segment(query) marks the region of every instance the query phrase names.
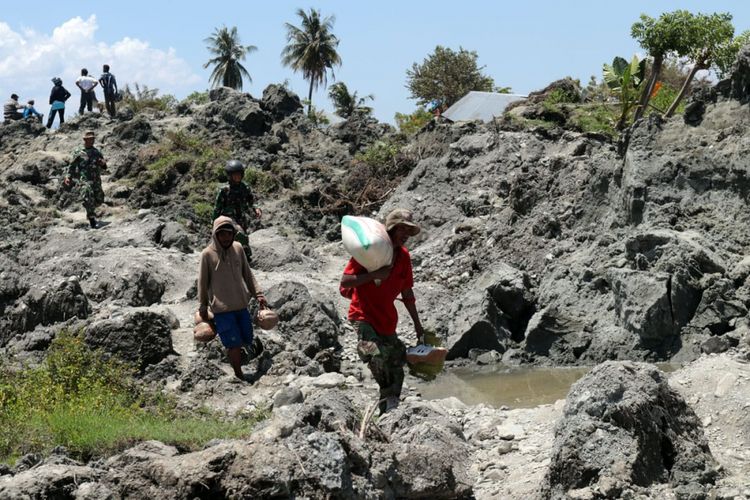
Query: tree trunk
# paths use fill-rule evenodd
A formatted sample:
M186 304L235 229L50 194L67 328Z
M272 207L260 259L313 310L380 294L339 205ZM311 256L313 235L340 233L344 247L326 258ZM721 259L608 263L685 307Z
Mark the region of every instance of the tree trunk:
M651 94L660 74L661 68L663 61L663 55L655 55L652 68L651 75L647 84L644 88L640 100L636 109L633 121L634 123L643 116L650 99Z
M696 73L701 69L704 69L702 63L696 63L687 77L679 93L667 111L666 110L665 117L667 118L671 117L674 113L678 106L681 101L687 93Z
M311 78L308 96L308 116L310 116L312 103L313 84L313 80Z

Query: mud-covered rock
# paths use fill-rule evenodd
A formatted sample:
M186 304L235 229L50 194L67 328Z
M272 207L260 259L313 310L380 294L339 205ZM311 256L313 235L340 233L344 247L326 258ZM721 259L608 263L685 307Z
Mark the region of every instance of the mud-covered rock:
M567 398L562 419L557 423L550 467L543 486L546 498L565 498L568 491L589 487L595 487L613 481L621 485L649 486L667 482L674 487L689 487L692 491L705 494L705 487L714 483L718 476L718 468L709 448L700 420L680 395L670 387L664 374L652 365L629 362L607 362L598 366L573 386Z
M286 281L267 289L266 296L270 307L278 313L280 321L277 328L289 346L295 346L302 351L310 358L314 357L319 351L332 347L339 348L338 336L340 327L340 320L332 303L313 297L304 285L298 282Z
M44 464L13 475L0 476L0 498L14 499L31 498L76 498L75 493L82 485L96 481L102 476L103 472L87 466L58 464Z
M152 128L148 120L144 117L139 115L134 119L118 124L114 127L112 132L113 138L119 141L132 141L143 144L153 139L153 133Z
M275 120L280 120L292 114L302 110L302 105L298 96L290 91L284 86L276 84L270 84L264 90L262 96L261 105L263 109L272 115Z
M116 356L143 369L148 365L157 363L169 355L173 353L171 335L170 320L169 316L145 309L136 309L126 313L122 316L94 322L85 331L85 342L93 348L99 348L106 352Z
M160 302L166 287L166 281L163 275L157 271L150 262L136 262L128 263L124 269L117 269L116 273L112 272L100 273L90 285L89 294L93 300L99 301L108 300L117 300L134 307L147 306Z

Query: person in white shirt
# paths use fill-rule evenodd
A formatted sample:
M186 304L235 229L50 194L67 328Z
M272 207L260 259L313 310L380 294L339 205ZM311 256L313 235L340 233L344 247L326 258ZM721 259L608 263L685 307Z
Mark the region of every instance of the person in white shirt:
M81 76L77 79L75 83L81 90L81 98L79 110L79 114L83 114L86 107L90 113L93 111L93 103L96 99L94 89L98 85L98 81L94 78L88 75L88 70L84 67L81 71Z

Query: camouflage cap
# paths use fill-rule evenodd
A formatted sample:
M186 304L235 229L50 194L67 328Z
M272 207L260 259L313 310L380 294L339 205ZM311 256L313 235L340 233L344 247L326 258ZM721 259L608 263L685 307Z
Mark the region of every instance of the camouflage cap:
M385 223L386 230L389 231L399 225L405 226L409 229L409 233L412 237L420 232L420 227L413 222L413 216L411 211L403 208L396 208L387 215Z
M95 139L96 137L95 133L91 130L89 130L85 132L83 138L86 139Z

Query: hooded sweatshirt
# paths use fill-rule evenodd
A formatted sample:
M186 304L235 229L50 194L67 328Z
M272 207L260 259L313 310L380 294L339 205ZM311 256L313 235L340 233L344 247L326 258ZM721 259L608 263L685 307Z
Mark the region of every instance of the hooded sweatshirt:
M199 274L197 287L200 306L209 306L214 313L221 313L241 310L247 307L251 299L255 297L260 291L249 265L241 244L235 241L229 248L225 249L221 246L217 238L217 231L221 226L230 224L236 227L229 217L221 216L214 221L212 233L212 243L201 252Z

